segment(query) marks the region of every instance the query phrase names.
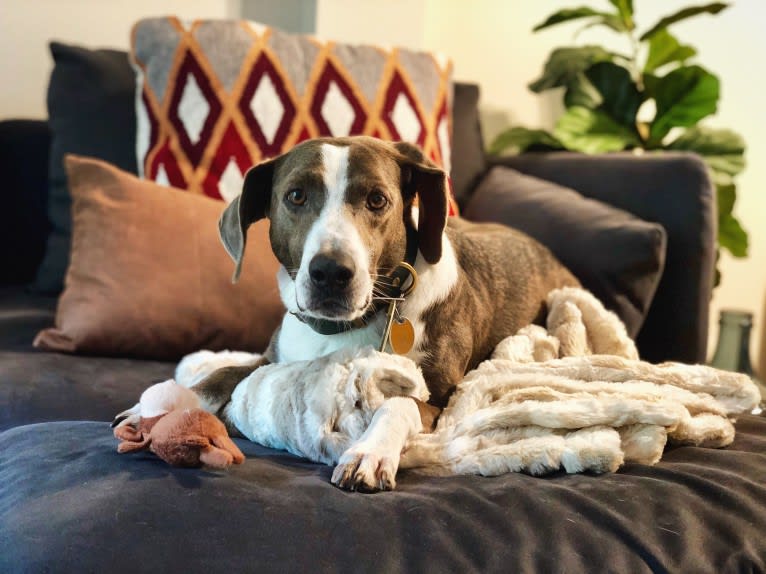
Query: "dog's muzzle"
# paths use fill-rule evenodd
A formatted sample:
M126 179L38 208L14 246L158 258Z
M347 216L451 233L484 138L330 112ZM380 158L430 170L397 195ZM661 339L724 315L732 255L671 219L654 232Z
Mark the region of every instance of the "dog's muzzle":
M356 265L352 257L342 252L334 252L332 253L319 253L312 258L308 266L309 286L309 296L308 307L311 311L320 313L329 317L346 315L359 309L354 309L354 301L358 299L354 292L359 288L358 281L355 281L356 273Z
M346 290L354 277L355 271L355 264L352 258L343 254L336 254L332 255L318 254L311 261L309 267L309 275L311 280L312 288L320 297L324 295L332 295Z

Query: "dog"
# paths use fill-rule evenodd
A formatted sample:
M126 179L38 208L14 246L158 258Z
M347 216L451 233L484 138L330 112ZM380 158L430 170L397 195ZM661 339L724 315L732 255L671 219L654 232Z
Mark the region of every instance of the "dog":
M239 277L249 225L261 219L270 219L270 245L281 265L277 279L286 314L262 359L254 364L221 368L193 387L206 409L226 420L226 411L233 388L257 367L268 362L289 362L319 358L344 347L381 346L388 324L408 325L412 341L405 353L420 367L430 392L428 404L412 398L391 398L376 414L364 435L340 457L331 481L342 489L368 491L392 489L404 442L416 433L433 429L440 412L465 373L488 357L498 342L527 325L544 321L546 295L555 288L580 285L577 280L544 246L522 232L498 224L476 224L448 215L448 180L446 174L427 159L416 145L359 137L309 139L280 156L249 169L240 195L224 210L218 226L223 245L236 264L234 278Z

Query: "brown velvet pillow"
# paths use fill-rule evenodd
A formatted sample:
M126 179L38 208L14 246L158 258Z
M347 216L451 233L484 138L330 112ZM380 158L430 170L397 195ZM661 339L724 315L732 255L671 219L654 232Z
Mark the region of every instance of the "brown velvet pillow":
M69 155L65 161L73 202L73 238L70 264L65 280L65 288L59 300L54 327L40 331L34 342L35 347L58 351L173 360L198 349L263 351L283 314L275 277L278 264L269 247L267 220L253 225L249 232L249 248L239 283L230 283L234 266L219 240L217 221L226 204L206 197L144 181L102 161Z

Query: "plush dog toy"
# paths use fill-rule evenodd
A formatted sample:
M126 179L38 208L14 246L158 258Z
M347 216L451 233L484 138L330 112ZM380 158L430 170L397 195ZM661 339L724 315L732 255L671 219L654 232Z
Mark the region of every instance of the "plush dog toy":
M114 431L114 436L122 441L118 446L118 452L123 453L149 449L172 466L197 467L203 464L216 468L225 468L232 464L241 464L244 460L244 455L230 438L223 423L213 415L198 408L199 402L194 393L170 380L153 386L142 394L140 402L140 417L135 425L118 426Z

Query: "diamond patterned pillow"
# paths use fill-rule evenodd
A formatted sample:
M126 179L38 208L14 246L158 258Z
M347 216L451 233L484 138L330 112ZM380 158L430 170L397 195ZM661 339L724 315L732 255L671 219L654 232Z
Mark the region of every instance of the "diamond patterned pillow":
M133 29L132 55L137 73L137 152L139 165L145 178L228 201L240 193L244 174L251 165L284 152L305 139L320 136L372 135L383 139L408 141L420 145L428 156L449 172L450 164L451 102L451 63L435 54L394 48L340 44L306 36L293 35L249 21L201 21L183 22L173 17L140 20Z

